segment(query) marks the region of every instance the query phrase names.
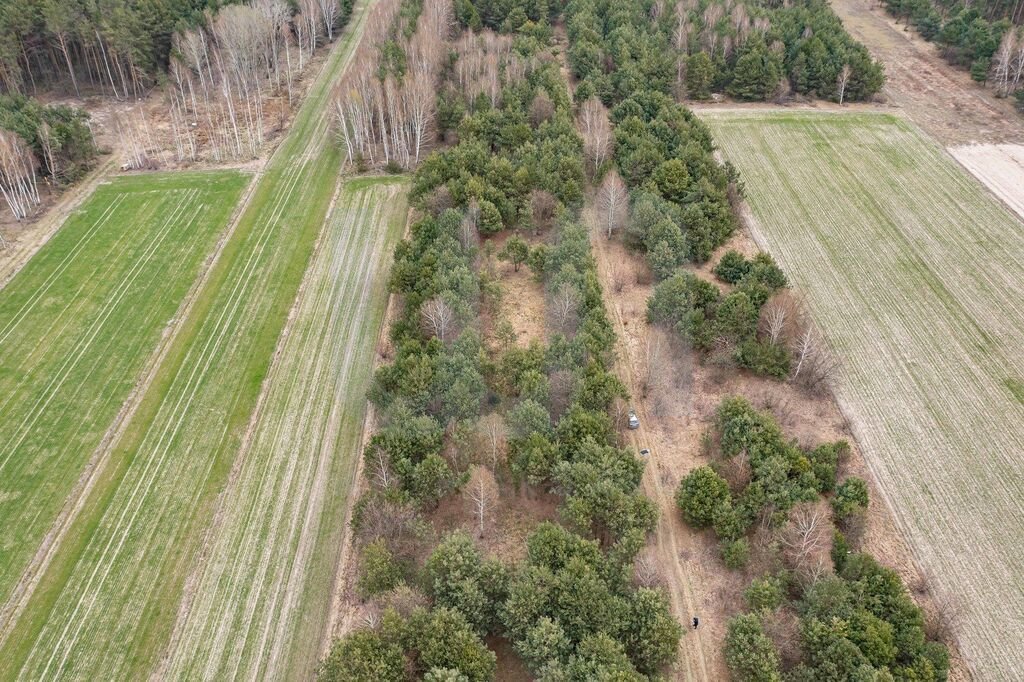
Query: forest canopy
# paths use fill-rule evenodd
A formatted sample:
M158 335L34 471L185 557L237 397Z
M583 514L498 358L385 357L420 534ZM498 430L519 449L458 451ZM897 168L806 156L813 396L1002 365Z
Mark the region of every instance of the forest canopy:
M767 100L785 91L784 78L795 93L832 100L866 100L880 90L885 80L882 65L871 58L864 46L851 38L825 0L801 0L783 5L771 3L727 3L721 0L706 0L700 3L681 0L671 9L662 2L623 3L612 0L572 0L567 7L567 24L570 41L569 60L575 76L583 81L580 87L588 94L596 94L608 103L645 87L694 99L706 99L712 93L726 93L744 100Z

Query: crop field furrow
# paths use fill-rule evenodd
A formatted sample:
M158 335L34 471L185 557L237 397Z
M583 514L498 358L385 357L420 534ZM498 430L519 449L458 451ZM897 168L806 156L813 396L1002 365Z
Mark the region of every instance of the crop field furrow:
M0 348L0 516L4 529L0 550L0 631L10 612L12 592L29 560L43 540L99 442L128 395L145 362L156 347L164 327L182 302L248 179L241 174L230 172L122 178L102 187L20 273L0 293L0 319L6 321Z
M12 633L0 646L0 678L43 678L134 679L152 674L170 640L192 565L201 554L220 494L227 484L271 360L325 220L342 161L327 127L329 87L347 64L367 3L357 6L351 28L333 50L294 121L292 129L273 156L219 256L128 421L111 446L108 464L27 602Z
M1024 667L1024 646L1015 634L1024 618L1024 559L1018 550L1024 539L1024 476L1018 458L1024 447L1024 405L1009 388L1024 377L1024 295L1024 225L940 149L903 121L882 115L707 113L706 117L725 155L744 175L756 239L778 259L808 302L827 339L844 361L836 393L920 564L942 598L952 599L959 617L958 630L963 651L978 679L1010 679Z
M338 512L337 502L346 500L355 466L370 365L386 302L386 261L404 225L403 185L387 179L370 185L359 180L344 187L305 280L287 337L282 340L252 435L244 447L240 472L219 503L225 514L215 533L193 596L180 613L165 671L172 678L229 679L275 679L301 671L309 673L316 661L332 583L330 568L337 556L344 515ZM300 626L310 628L311 637L295 637Z

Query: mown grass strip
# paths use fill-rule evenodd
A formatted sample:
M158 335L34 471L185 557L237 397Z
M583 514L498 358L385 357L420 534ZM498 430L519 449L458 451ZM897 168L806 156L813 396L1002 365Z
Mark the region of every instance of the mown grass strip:
M0 678L85 677L95 679L135 679L149 675L168 637L181 599L185 574L195 558L218 492L222 489L328 208L342 159L328 131L330 86L344 68L365 15L365 2L353 17L354 29L335 47L294 122L292 129L270 162L221 255L126 428L113 447L110 462L25 609L17 627L0 649Z
M101 187L0 293L0 525L4 530L0 546L0 607L7 602L30 557L36 551L101 439L134 385L137 377L199 273L203 258L209 253L249 177L237 172L165 174L119 178Z
M886 495L940 598L949 595L961 607L960 642L978 677L1008 680L1024 667L1024 643L1014 636L1024 615L1024 558L1018 550L1024 538L1024 476L1018 458L1024 447L1024 408L1005 378L1024 375L1024 295L1024 225L936 145L903 120L878 114L704 113L723 154L741 170L759 236L808 299L815 317L845 362L837 392Z

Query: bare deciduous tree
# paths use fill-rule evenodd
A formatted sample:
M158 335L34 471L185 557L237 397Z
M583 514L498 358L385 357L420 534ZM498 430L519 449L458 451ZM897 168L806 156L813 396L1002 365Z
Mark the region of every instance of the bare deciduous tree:
M476 522L479 537L484 537L486 526L497 503L498 497L497 485L493 473L485 467L475 466L471 468L470 478L464 490L464 495Z
M638 555L634 565L634 576L637 584L642 587L651 588L656 588L663 584L663 578L656 555L651 548L646 548Z
M556 290L551 298L550 309L556 328L567 333L573 331L578 316L577 314L581 299L580 295L576 288L568 284L564 284Z
M578 126L584 141L584 154L590 173L594 174L608 161L611 155L613 140L613 134L607 111L602 102L595 96L584 102L580 108L578 120Z
M382 489L389 489L394 482L394 478L391 469L388 453L381 447L374 447L369 458L372 470L372 476L375 483Z
M16 220L20 221L34 214L41 202L36 182L36 160L27 144L15 133L0 129L0 192Z
M789 343L794 335L802 315L799 302L789 291L784 290L771 298L762 308L759 325L761 334L772 343Z
M792 379L809 390L821 390L828 387L832 380L839 365L838 360L806 314L802 322L802 330L797 336L792 345L795 362L792 374Z
M448 336L455 324L455 316L451 306L440 297L435 297L424 304L421 309L421 313L425 327L429 333L437 337L442 343L446 342Z
M849 64L844 64L837 77L837 88L839 99L839 106L843 104L848 83L852 73L852 69Z
M507 442L507 429L503 418L498 413L490 413L478 419L477 425L478 434L487 455L488 465L492 471L496 472L503 459Z
M542 230L547 230L551 228L554 222L558 206L558 200L549 192L539 189L533 189L530 194L530 198L531 220L534 227L534 234L539 235Z
M812 566L820 553L828 547L829 527L828 515L819 504L805 503L790 510L789 520L781 532L779 539L789 564L799 570Z
M452 30L452 0L428 0L410 37L402 39L401 46L407 57L407 71L400 79L389 73L382 81L380 74L381 47L390 39L391 28L399 17L401 3L397 0L381 0L372 10L349 72L338 86L334 100L337 129L349 163L359 161L380 166L395 164L408 169L418 163L434 138L434 124L436 116L436 93L442 65L449 54L447 40Z
M532 124L536 127L547 121L551 120L555 112L554 104L545 89L540 89L531 104L530 111L530 119Z
M615 170L611 170L606 175L598 192L597 201L597 206L599 218L602 229L610 240L613 232L622 228L626 221L628 210L628 192L624 182Z

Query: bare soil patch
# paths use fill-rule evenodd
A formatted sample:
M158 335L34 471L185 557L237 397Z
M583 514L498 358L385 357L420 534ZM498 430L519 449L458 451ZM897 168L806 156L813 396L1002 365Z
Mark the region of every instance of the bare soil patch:
M984 184L1017 215L1024 219L1024 146L1008 144L999 145L987 144L953 147L948 150L955 159Z
M504 247L505 242L513 235L509 231L487 241L494 254L488 267L501 288L500 303L496 311L481 311L485 337L494 347L499 343L496 337L497 325L506 320L516 333L515 345L526 347L535 340L543 343L546 337L545 316L546 304L543 284L537 281L526 264L521 264L517 272L512 263L498 260L497 255ZM529 244L531 248L543 242L543 238L520 233L518 236Z

